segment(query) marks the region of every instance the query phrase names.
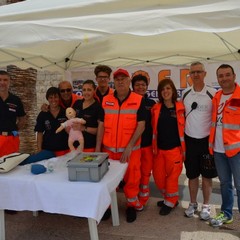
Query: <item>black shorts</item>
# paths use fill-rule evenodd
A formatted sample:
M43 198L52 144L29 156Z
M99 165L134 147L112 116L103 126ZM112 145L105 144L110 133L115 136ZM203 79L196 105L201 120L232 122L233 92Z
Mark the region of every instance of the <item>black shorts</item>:
M185 165L186 171L186 175L189 179L193 179L198 177L201 175L206 178L213 178L217 176L217 172L215 166L213 156L210 155L208 147L209 145L208 141L209 137L207 137L200 139L191 138L185 134L186 152L186 159L184 163Z

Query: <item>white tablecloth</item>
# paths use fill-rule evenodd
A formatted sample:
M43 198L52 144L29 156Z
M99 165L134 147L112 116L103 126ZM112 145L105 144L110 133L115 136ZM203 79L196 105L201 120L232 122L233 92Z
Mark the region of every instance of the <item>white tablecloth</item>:
M37 175L33 175L30 171L29 166L19 166L10 172L0 174L0 209L8 209L20 211L25 210L35 211L42 210L46 212L63 214L82 217L91 218L99 222L108 206L110 205L111 201L110 193L115 190L118 184L123 177L128 164L122 164L117 161L109 160L110 163L109 170L100 182L96 183L88 182L72 182L68 180L68 171L65 163L74 156L70 153L64 156L50 159L45 161L38 162L47 166L50 161L54 166L54 171Z

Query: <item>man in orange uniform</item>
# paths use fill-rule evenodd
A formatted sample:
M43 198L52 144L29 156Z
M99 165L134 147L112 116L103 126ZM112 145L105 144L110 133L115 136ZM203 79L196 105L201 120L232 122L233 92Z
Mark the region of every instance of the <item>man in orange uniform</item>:
M0 70L0 157L6 155L19 151L19 145L20 141L19 139L18 130L23 129L24 125L26 121L26 114L22 103L19 97L9 92L10 80L10 76L8 72Z
M237 195L238 209L240 213L240 137L240 86L235 82L236 76L233 67L227 64L222 64L216 71L218 82L222 89L217 92L213 99L212 123L209 140L210 154L213 154L218 175L220 181L222 201L221 212L215 217L210 220L210 224L214 227L219 227L225 224L233 223L234 186L233 188L232 180L234 180L234 184L236 189Z
M100 103L102 103L103 97L109 94L113 93L114 89L110 88L108 84L109 84L111 74L112 70L109 66L105 65L97 65L94 71L96 78L96 80L98 84L98 86L95 93L95 98L97 98L98 99Z
M130 74L124 69L119 69L112 74L114 78L115 92L104 97L103 99L102 106L104 110L104 119L100 123L98 130L96 151L100 150L102 143L103 151L109 153L109 159L118 160L122 163L128 162L128 167L124 177L125 186L124 187L124 192L127 199L127 208L126 212L127 218L127 222L132 222L136 220L136 210L140 211L144 208L138 199L139 187L141 175L140 164L140 146L141 134L143 133L145 126L145 118L146 112L143 98L138 94L131 92L130 87Z

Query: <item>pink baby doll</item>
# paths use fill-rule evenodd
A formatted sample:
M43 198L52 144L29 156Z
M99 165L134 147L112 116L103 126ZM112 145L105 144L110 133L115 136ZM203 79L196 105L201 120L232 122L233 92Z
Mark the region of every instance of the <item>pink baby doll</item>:
M56 130L56 134L57 133L61 131L65 128L68 127L70 128L69 133L68 144L69 148L71 151L75 150L73 143L76 141L78 141L80 145L78 149L81 153L83 151L84 147L84 140L82 132L78 129L73 128L72 125L75 123L86 124L86 121L82 118L77 118L76 115L76 111L72 108L70 107L66 109L66 116L68 119L68 120L61 124L61 126Z

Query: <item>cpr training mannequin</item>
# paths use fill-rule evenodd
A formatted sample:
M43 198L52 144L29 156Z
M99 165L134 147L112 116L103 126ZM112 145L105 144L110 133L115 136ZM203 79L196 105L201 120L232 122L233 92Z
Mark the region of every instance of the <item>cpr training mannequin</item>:
M69 149L72 151L76 149L75 148L73 144L76 141L78 141L80 145L78 149L81 153L83 151L84 147L84 140L82 132L78 129L75 129L72 127L73 123L79 123L84 125L87 122L82 118L77 118L76 115L76 111L72 108L70 107L66 109L66 116L68 119L68 120L61 124L61 126L56 130L56 134L57 133L63 130L64 128L69 127L70 127L68 142Z

